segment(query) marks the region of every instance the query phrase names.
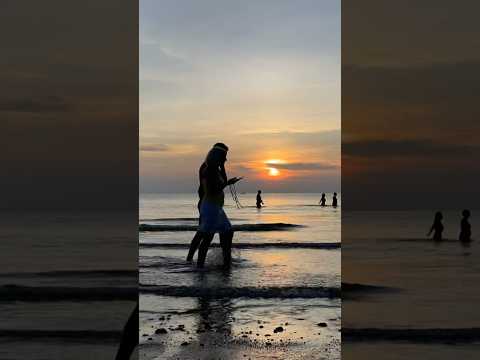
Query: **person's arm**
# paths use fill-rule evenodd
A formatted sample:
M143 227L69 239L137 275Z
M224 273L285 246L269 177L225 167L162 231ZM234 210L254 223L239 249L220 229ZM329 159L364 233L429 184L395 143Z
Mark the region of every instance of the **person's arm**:
M226 182L225 186L231 185L236 183L242 179L242 177L235 177L230 179Z
M428 232L427 236L431 236L429 235L433 232L435 224L432 224L432 225L429 232Z
M229 182L228 181L228 180L225 168L222 164L222 166L220 166L220 173L225 183Z
M220 172L222 179L223 177L224 182L222 190L227 186L230 185L234 184L240 180L242 178L233 177L235 178L228 179L225 168L224 166L220 166Z

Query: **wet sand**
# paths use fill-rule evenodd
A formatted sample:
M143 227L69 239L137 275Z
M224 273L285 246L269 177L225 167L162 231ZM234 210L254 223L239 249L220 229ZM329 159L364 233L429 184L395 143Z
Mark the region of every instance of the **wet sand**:
M190 302L197 303L197 307L181 311L169 310L162 313L146 310L163 302L161 297L145 296L140 317L140 359L340 359L340 300L317 300L306 302L302 299L288 300L238 300L184 299L183 303L178 304L178 308L187 308Z

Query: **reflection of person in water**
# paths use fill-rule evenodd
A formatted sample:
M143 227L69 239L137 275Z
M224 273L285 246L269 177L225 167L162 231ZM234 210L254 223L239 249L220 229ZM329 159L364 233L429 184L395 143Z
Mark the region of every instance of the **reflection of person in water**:
M471 240L471 226L468 220L470 216L470 211L468 210L463 210L462 215L463 217L461 221L461 229L459 237L459 240L463 242L470 242Z
M216 343L225 343L229 344L232 339L233 307L233 303L232 299L228 297L217 299L208 294L204 296L200 295L197 299L198 303L197 311L198 317L196 335L197 341L208 355L205 358L212 359L225 359L225 350L220 346L214 346L208 347L209 344L212 345ZM221 273L218 279L223 285L227 287L231 286L231 275L228 269ZM208 283L208 277L212 275L200 272L196 282L203 287ZM200 354L197 358L204 358Z
M338 203L337 197L337 193L335 191L334 193L332 202L332 206L335 207L337 207Z
M187 261L192 261L195 253L203 237L203 233L199 230L198 230L195 235L191 242L189 250L187 257ZM199 199L197 207L200 214L200 209L202 200L204 195L204 191L201 182L201 174L205 169L207 163L203 162L199 170L199 183L198 193ZM224 166L220 166L220 171L221 175L225 182L227 181L227 177L226 172ZM218 147L224 149L228 152L228 148L225 144L221 143L217 143L212 147ZM200 227L201 218L199 215L199 225Z
M320 206L324 207L325 205L326 207L326 198L325 193L322 193L321 198L319 202Z
M442 233L444 228L442 222L443 216L442 214L439 210L435 215L433 224L432 225L429 232L428 232L427 236L431 236L429 235L434 231L433 240L438 241L442 240Z
M138 301L135 308L131 314L124 328L122 335L121 341L115 360L126 360L130 359L132 353L135 348L138 344L139 315L139 306Z
M256 206L259 210L261 208L264 203L261 196L261 190L258 190L256 198Z
M200 207L200 222L199 231L203 233L199 249L197 267L203 267L210 243L213 239L215 233L219 232L224 261L224 265L229 267L231 260L231 246L233 235L232 227L223 209L224 201L224 194L223 190L226 186L234 184L242 179L235 177L226 181L224 166L227 159L227 150L221 146L214 146L209 152L205 161L205 167L201 168L200 175L201 184L203 191L203 196Z

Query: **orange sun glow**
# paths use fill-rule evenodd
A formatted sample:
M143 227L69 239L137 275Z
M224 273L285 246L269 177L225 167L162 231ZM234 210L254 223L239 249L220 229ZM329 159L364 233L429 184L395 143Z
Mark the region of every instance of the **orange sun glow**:
M268 167L268 175L271 176L275 177L279 175L280 173L278 169L270 167L269 169Z

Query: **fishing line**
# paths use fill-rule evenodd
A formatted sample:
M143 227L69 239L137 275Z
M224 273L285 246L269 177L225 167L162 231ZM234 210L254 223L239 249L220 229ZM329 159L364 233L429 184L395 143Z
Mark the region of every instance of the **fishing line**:
M237 192L235 184L231 184L230 186L229 184L229 188L232 198L234 201L238 209L243 208L243 207L238 198Z

